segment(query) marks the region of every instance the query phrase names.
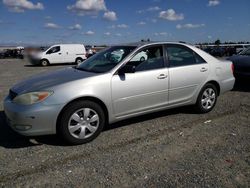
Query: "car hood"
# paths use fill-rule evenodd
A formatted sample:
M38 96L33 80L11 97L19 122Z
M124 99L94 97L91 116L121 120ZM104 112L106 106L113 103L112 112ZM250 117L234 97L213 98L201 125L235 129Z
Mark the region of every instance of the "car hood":
M60 70L50 72L37 75L37 76L30 77L29 79L22 81L18 83L10 89L18 94L20 94L34 91L38 91L45 90L53 86L54 86L66 83L72 81L86 78L91 77L96 75L96 73L87 72L79 70L76 69L71 67L71 68L60 69Z
M31 52L31 54L30 54L32 58L41 58L43 56L44 52Z

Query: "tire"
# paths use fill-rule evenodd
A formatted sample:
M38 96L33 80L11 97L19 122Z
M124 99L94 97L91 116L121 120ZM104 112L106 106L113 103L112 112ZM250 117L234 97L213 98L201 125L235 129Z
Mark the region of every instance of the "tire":
M44 66L48 66L49 65L49 61L45 59L42 59L41 61L41 65Z
M83 62L83 59L81 58L76 58L75 63L75 64L79 64Z
M73 103L72 103L67 106L60 116L57 127L57 132L67 143L75 145L87 143L91 141L97 137L101 132L105 124L105 117L103 109L97 103L90 101L78 101Z
M217 101L218 93L217 89L213 84L209 83L202 88L197 99L197 101L195 105L195 108L198 113L207 113L211 111L214 107Z

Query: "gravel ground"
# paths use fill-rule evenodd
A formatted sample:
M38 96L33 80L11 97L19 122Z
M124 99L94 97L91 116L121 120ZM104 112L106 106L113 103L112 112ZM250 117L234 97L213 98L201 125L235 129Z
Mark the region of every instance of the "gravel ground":
M55 136L48 136L29 138L18 135L9 129L4 121L2 100L12 85L18 81L32 75L43 72L61 68L69 65L60 66L38 67L29 66L24 60L0 60L0 187L115 187L250 187L250 89L249 82L242 83L238 82L234 90L219 97L218 102L214 110L210 113L201 115L195 114L188 107L169 110L138 117L124 121L108 126L98 138L89 144L74 146L66 146Z

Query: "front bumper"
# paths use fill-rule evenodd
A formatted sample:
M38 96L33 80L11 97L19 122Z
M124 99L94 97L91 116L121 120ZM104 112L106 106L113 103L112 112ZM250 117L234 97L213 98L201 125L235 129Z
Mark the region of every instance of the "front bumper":
M12 102L8 96L4 101L4 109L8 124L12 129L22 135L29 136L46 135L51 134L55 134L56 132L56 124L57 118L60 112L63 107L63 105L46 105L42 103L35 104L31 105L19 105Z
M28 58L30 63L33 65L39 65L40 63L40 59L38 58L30 57Z

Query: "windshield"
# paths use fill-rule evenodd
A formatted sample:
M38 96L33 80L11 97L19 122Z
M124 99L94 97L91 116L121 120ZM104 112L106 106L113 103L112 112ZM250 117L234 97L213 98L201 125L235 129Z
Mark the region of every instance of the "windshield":
M133 46L114 46L100 52L88 59L81 64L76 67L78 69L91 72L102 73L109 71L115 67L117 65L129 54L137 47Z
M44 52L50 47L40 47L40 51L43 52Z

